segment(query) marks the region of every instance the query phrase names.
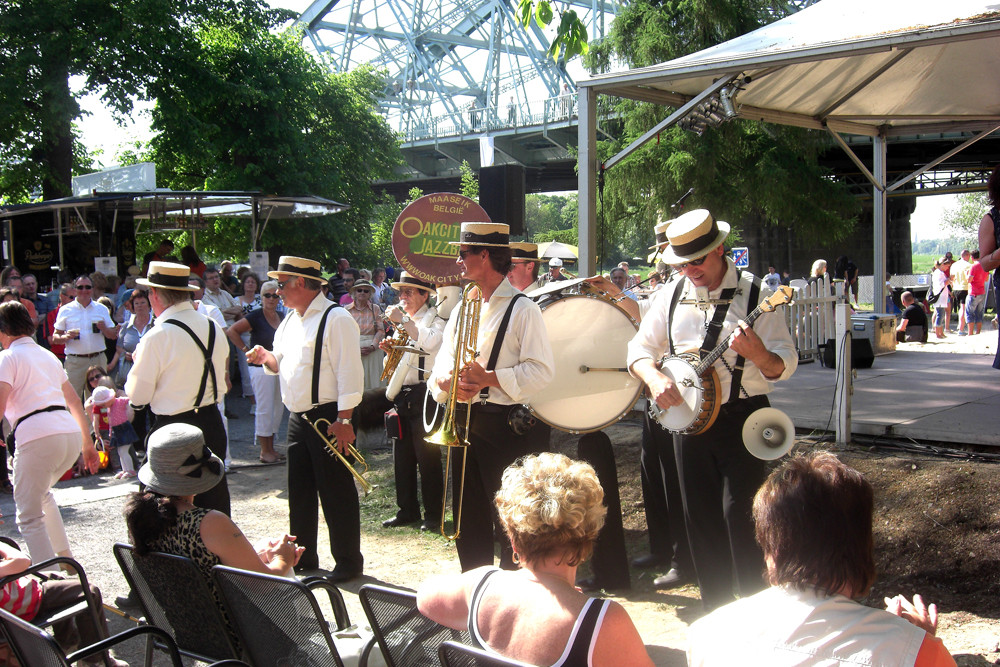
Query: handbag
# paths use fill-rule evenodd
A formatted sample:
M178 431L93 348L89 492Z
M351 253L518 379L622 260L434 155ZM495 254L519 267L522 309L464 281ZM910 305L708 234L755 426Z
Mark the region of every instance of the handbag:
M943 289L936 294L931 293L927 298L926 302L928 306L933 305L939 298L943 292Z

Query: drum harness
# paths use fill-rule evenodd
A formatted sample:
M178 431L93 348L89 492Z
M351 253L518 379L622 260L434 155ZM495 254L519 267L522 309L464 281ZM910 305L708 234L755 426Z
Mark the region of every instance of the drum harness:
M743 290L738 287L723 289L719 299L710 302L716 304L713 319L706 324L707 333L699 350L699 357L703 358L715 348L727 313L734 296L742 294ZM737 355L735 367L730 366L723 356L718 357L731 375L730 395L728 403L734 403L741 393L743 398L751 398L741 383L745 360L742 355ZM680 277L672 296L668 312L668 323L673 321L673 315L685 285L686 277ZM753 275L749 291L748 306L759 299L761 280ZM676 356L669 324L667 330L667 339L670 356ZM738 285L743 276L743 271L737 268ZM685 299L685 304L694 303ZM738 391L733 391L733 387L738 387Z

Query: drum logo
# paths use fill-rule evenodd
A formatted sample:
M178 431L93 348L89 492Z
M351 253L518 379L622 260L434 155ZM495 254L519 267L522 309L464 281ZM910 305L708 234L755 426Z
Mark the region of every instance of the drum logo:
M413 276L438 284L456 282L460 274L456 261L458 254L458 246L449 244L459 239L461 222L470 221L490 221L489 217L476 202L462 195L450 193L439 193L421 197L406 207L396 220L393 230L392 241L393 252L401 267Z

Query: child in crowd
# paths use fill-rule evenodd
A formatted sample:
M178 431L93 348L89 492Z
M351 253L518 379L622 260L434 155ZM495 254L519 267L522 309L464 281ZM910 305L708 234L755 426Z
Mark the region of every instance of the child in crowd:
M115 386L111 377L105 376L99 382L91 398L91 413L94 433L109 454L111 449L116 447L121 465L121 471L115 475L115 479L132 478L137 475L132 453L132 446L139 439L129 420L128 396L116 396Z

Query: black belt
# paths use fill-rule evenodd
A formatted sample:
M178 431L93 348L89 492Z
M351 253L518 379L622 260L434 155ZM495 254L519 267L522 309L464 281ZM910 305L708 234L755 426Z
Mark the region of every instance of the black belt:
M302 412L293 413L300 417L307 418L310 412L332 405L336 405L338 401L333 401L323 404L316 405L307 410Z
M66 353L66 356L70 356L87 358L91 358L99 355L105 353L100 351L88 354L82 354Z
M15 433L20 424L29 418L36 415L49 412L62 411L67 411L67 408L63 405L52 405L39 409L35 410L27 414L15 421L8 437L8 443L15 442Z

